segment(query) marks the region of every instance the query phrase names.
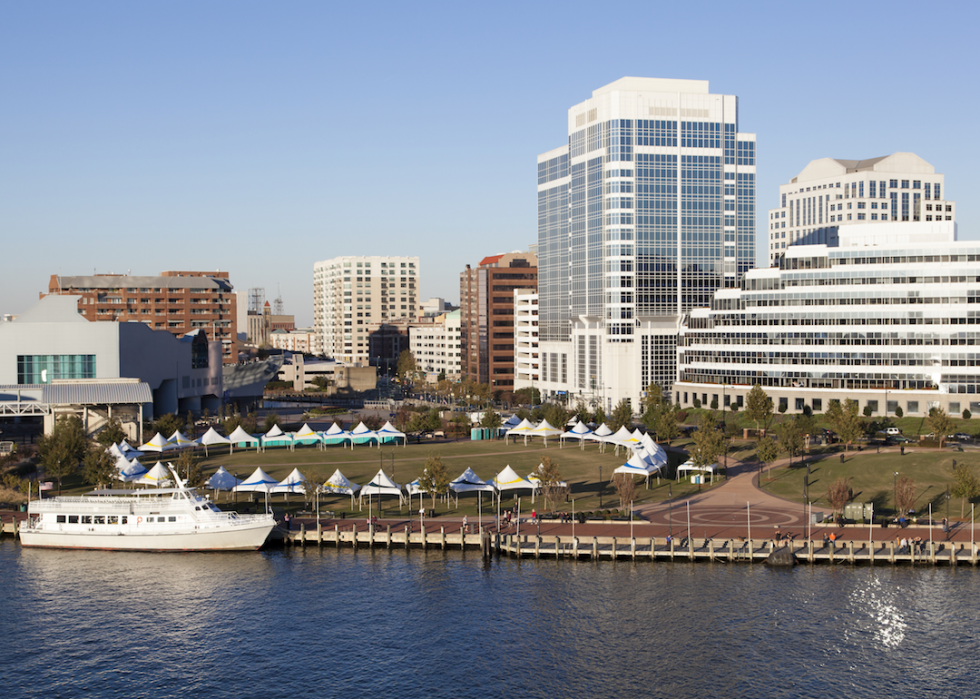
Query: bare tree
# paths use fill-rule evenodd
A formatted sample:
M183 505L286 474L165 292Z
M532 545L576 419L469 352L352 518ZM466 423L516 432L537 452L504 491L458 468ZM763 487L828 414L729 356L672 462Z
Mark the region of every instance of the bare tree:
M960 462L953 468L954 485L951 492L953 496L961 498L961 519L965 513L965 505L966 501L975 499L980 493L980 481L973 473L971 469L967 464Z
M547 510L549 501L554 505L558 498L564 496L568 487L562 483L558 463L552 461L550 457L544 456L538 469L538 476L540 480L542 495L545 501L545 507Z
M612 479L617 494L619 498L621 511L625 511L635 499L636 489L636 483L632 475L623 473L615 474Z
M915 501L915 481L907 476L903 476L897 480L895 498L896 496L896 505L899 509L899 513L903 515L908 513L913 509Z
M845 477L841 477L832 483L827 492L827 498L833 510L835 515L842 515L844 507L850 498L850 479Z

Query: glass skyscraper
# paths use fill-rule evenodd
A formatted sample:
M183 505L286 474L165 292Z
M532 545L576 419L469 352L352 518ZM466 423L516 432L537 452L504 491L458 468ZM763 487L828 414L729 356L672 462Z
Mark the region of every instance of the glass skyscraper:
M586 401L611 406L623 398L638 399L651 381L669 390L676 374L669 347L674 343L680 316L693 308L710 305L714 290L736 287L742 275L753 266L755 251L755 134L739 133L736 96L710 94L708 82L625 77L593 92L593 96L568 111L568 144L538 156L539 331L543 363L542 389L551 396L566 391ZM549 365L569 368L549 373Z

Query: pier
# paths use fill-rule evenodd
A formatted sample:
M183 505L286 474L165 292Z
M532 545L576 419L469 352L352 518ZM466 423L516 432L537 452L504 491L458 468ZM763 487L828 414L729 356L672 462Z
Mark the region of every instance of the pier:
M513 527L498 533L489 528L472 527L467 534L457 524L417 526L380 523L374 526L346 521L330 521L319 526L302 523L297 530L278 530L286 546L325 546L359 548L410 548L441 550L480 550L485 557L542 558L560 559L674 561L737 563L765 563L775 551L792 554L796 563L870 565L876 564L950 566L978 564L977 546L962 542L925 541L918 546L900 548L893 540L875 541L839 540L831 545L818 540L777 541L770 539L675 538L648 536L546 534L535 534L533 526L518 534ZM586 524L579 528L589 531L603 524Z

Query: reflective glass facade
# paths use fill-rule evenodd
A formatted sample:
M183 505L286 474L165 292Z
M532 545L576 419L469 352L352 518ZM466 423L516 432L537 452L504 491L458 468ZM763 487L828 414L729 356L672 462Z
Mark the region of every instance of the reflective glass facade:
M96 355L17 355L17 384L47 384L57 379L96 379Z
M570 341L571 323L583 315L602 319L606 342L633 342L639 317L676 315L709 304L714 290L735 286L754 261L755 177L755 135L738 133L736 97L709 94L704 82L625 78L595 92L593 98L569 110L569 146L538 156L538 228L540 333L541 341ZM672 91L676 87L693 92Z

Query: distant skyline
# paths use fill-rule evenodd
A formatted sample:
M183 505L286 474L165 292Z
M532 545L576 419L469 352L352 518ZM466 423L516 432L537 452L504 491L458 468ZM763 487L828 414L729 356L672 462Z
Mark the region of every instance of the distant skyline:
M234 288L265 287L268 300L280 294L299 325L312 326L313 263L342 255L418 255L422 301L436 295L459 303L459 272L489 255L522 249L536 242L536 156L567 141L566 110L609 82L627 76L709 80L712 92L739 96L739 128L758 135L756 261L765 265L766 212L777 204L778 188L816 158L866 159L902 151L915 152L946 176L946 197L957 202L960 239L980 239L979 172L968 161L975 156L976 64L972 33L980 12L972 3L946 3L931 16L920 3L795 5L782 3L706 4L696 14L690 7L628 2L606 7L592 3L380 4L354 7L329 3L4 3L0 8L0 129L0 225L5 263L0 281L0 313L21 313L34 303L52 274L85 275L96 271L150 275L181 269L229 271Z

